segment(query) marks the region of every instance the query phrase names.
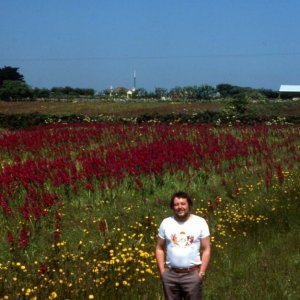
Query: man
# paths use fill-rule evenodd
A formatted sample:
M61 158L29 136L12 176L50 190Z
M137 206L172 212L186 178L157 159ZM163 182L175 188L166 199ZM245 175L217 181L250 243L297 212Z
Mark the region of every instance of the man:
M208 225L204 219L191 213L192 200L186 192L177 192L172 196L170 206L173 211L173 216L163 220L160 226L156 246L156 257L158 268L162 281L164 290L165 298L169 300L177 300L184 299L197 300L201 299L202 289L202 282L204 279L206 270L208 266L210 258L210 236Z

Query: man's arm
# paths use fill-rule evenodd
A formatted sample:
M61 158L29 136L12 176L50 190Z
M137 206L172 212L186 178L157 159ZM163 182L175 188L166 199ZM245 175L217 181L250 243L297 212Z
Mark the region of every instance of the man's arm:
M211 254L211 250L210 237L208 236L209 237L202 238L201 241L202 259L201 257L202 262L199 273L200 278L203 279L207 268L209 263Z
M157 264L160 276L165 270L165 240L159 237L157 237L156 249L155 252Z

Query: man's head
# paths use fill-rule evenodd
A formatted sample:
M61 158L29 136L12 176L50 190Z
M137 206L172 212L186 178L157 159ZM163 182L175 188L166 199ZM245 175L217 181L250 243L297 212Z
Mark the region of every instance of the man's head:
M176 218L180 220L185 220L189 217L190 213L190 210L192 206L192 200L188 194L184 192L176 192L178 193L174 193L171 198L170 206L173 211Z

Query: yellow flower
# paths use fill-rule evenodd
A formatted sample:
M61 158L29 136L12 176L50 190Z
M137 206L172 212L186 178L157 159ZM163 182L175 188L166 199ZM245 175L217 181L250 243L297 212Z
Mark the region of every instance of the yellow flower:
M129 286L130 284L125 280L121 283L125 286Z
M54 299L58 297L56 296L58 296L56 292L53 291L49 296L49 299Z
M90 294L88 297L88 299L94 299L94 295Z

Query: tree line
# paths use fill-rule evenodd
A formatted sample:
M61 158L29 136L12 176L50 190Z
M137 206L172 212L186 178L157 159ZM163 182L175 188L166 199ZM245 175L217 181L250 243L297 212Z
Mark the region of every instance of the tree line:
M270 89L256 89L248 87L242 87L225 83L222 83L215 86L207 85L197 85L181 87L177 86L168 90L168 89L160 87L155 88L154 91L148 91L143 88L138 88L133 90L121 87L106 89L97 93L93 88L73 88L68 86L64 87L54 87L50 89L44 88L34 88L27 84L23 75L19 73L19 68L9 66L0 67L0 100L9 101L14 101L18 100L23 101L30 100L43 99L85 97L94 97L106 99L114 98L152 99L166 100L168 99L177 100L193 100L198 101L225 98L244 100L265 100L278 98L278 92Z

